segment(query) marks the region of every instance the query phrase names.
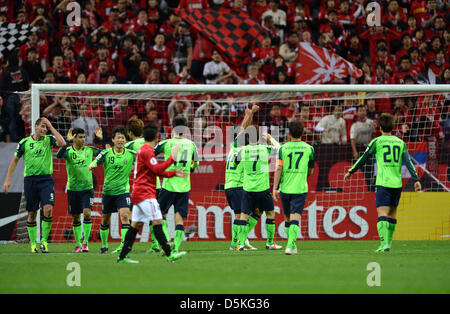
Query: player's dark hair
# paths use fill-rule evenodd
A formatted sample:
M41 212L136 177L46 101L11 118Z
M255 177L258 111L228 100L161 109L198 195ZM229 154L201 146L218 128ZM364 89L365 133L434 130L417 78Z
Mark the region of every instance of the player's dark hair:
M290 134L292 138L297 139L301 138L302 134L303 136L304 127L302 122L297 120L293 120L295 121L290 121L288 124L289 134Z
M126 129L122 126L116 126L113 130L111 135L113 139L114 137L115 139L116 134L121 134L125 136L126 138Z
M126 127L127 133L131 132L135 137L139 137L142 135L143 127L144 129L144 124L142 120L135 117L131 117L127 122Z
M145 125L143 129L143 135L146 142L150 142L157 138L158 132L158 126L154 123L149 123Z
M394 118L391 114L387 113L382 113L379 118L379 123L381 128L383 132L389 133L393 130L394 126Z
M72 135L75 137L79 134L85 134L85 130L81 128L74 128L72 131Z
M172 125L174 129L176 127L179 126L186 126L188 125L187 120L184 116L179 115L175 117L174 117L172 121Z
M35 126L39 125L41 123L42 119L43 118L38 118L35 123Z
M254 144L256 144L259 140L259 133L260 133L258 125L249 125L244 131L245 145Z

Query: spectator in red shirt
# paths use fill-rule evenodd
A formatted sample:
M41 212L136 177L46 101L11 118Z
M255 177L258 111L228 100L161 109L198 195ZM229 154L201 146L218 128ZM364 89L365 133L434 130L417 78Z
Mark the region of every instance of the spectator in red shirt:
M428 47L427 53L423 56L424 62L427 66L435 60L437 56L437 52L443 49L443 42L441 38L439 37L434 37L429 44Z
M114 6L115 7L111 8L109 16L106 21L103 22L102 27L107 30L108 33L116 33L123 30L124 26L120 20L119 17L119 11L118 7ZM122 1L127 1L125 0L119 0Z
M103 61L99 61L98 68L97 70L96 70L88 76L87 82L93 84L106 84L110 73L109 68L108 62L105 60L101 60Z
M171 52L172 51L176 51L176 46L175 37L173 36L169 36L174 34L177 26L181 23L181 18L176 15L174 13L170 14L169 19L165 20L162 24L159 29L159 32L168 37L165 43L165 44Z
M401 57L409 54L409 49L410 49L412 45L411 36L408 34L403 34L401 38L401 42L402 44L401 48L396 51L395 58L396 62L400 62L399 61Z
M408 15L407 20L407 22L408 28L403 31L403 34L408 34L412 37L414 33L414 32L417 28L417 18L413 15Z
M142 84L146 83L147 80L150 75L150 67L149 60L145 58L145 59L140 60L139 67L139 72L134 75L132 79L132 83L135 84Z
M441 37L442 37L443 33L447 28L447 23L446 25L445 17L438 15L436 16L435 16L430 25L424 23L425 33L425 35L426 39L430 39L436 36Z
M269 5L266 0L256 0L250 11L250 15L255 19L261 24L262 24L262 14L269 9Z
M386 72L386 66L384 62L377 62L375 66L375 69L372 81L374 85L375 84L388 84L390 77L391 76L387 73Z
M251 56L252 60L258 62L261 68L261 72L267 77L272 77L275 71L274 63L274 59L278 54L277 48L271 45L271 40L270 36L266 35L260 46L253 50Z
M377 53L376 58L371 58L372 62L372 66L374 66L378 63L381 62L385 64L385 70L388 75L391 76L396 69L395 63L388 53L387 47L384 45L380 45L377 50ZM375 68L371 71L375 72Z
M408 52L410 58L411 64L411 68L410 66L411 71L415 71L418 75L419 74L423 73L426 69L425 64L421 61L420 56L419 49L416 47L411 47Z
M265 84L265 78L264 74L259 71L259 67L256 63L252 63L247 66L247 72L243 81L243 84Z
M64 60L62 55L55 55L53 58L53 66L48 69L54 73L56 83L71 83L75 82L76 76L74 72L73 73L71 69L64 66Z
M428 45L425 39L425 33L423 29L421 28L417 28L413 33L412 41L412 45L418 48L420 53L423 55L424 55L427 53L427 49Z
M376 26L372 27L360 34L360 38L368 42L369 45L370 57L372 61L375 58L377 50L377 43L383 39L386 43L387 51L390 51L391 41L400 39L400 33L399 33L384 26Z
M394 127L392 131L392 135L394 135L403 140L407 142L409 142L410 138L410 133L411 125L406 122L406 118L405 111L399 108L398 108L394 110Z
M150 42L153 39L157 32L157 25L154 23L149 21L148 14L146 10L141 8L138 12L137 16L133 21L129 27L128 30L130 30L134 33L141 32L143 35L146 42Z
M333 10L335 10L337 9L335 0L325 0L321 6L320 6L318 14L318 18L317 16L319 22L326 22L328 19L328 13Z
M450 84L450 67L446 67L441 73L440 80L440 84Z
M160 70L163 81L167 79L167 75L172 63L172 53L166 45L165 47L165 38L163 34L159 33L154 38L155 45L148 50L147 53L149 60L151 60L151 68L156 68Z
M449 67L449 65L445 58L445 55L443 50L438 50L436 53L436 58L433 62L429 64L429 67L437 77L441 76L442 72L445 68Z
M387 13L383 16L382 20L382 24L396 31L397 32L402 32L402 30L407 28L407 20L406 16L402 11L400 8L397 0L390 0L387 9Z
M410 69L411 64L410 59L408 55L404 55L406 56L401 57L399 63L399 67L398 71L394 72L394 73L391 79L391 83L394 84L403 84L405 76L411 75L413 77L417 77L419 73L413 72Z
M150 22L160 25L162 21L163 16L164 15L160 13L160 10L158 0L148 0L146 8L149 20L150 20ZM145 6L140 7L143 8L145 8Z
M106 61L110 70L115 71L115 64L113 60L109 57L109 49L105 46L100 44L97 48L97 57L90 60L88 64L87 73L91 73L97 69L100 61Z

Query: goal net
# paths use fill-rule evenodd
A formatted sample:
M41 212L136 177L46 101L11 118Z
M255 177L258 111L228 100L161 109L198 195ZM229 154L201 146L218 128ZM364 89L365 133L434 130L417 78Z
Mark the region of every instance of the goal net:
M190 138L196 144L199 154L199 166L191 175L191 187L188 218L185 222L186 240L230 240L234 215L227 202L224 191L225 161L237 127L242 121L246 107L255 104L260 107L252 120L282 144L288 140L287 123L293 119L302 121L304 128L303 140L315 147L315 170L308 180L309 192L301 220L299 239L306 240L359 239L378 240L376 228L375 185L377 167L375 159L370 160L344 184L343 177L373 138L380 135L378 117L383 112L394 114L395 124L393 134L404 140L422 183L423 193L414 193L413 183L406 168L402 171L403 191L398 210L398 226L395 239L450 239L449 178L449 87L444 85L267 85L74 85L56 85L34 84L31 92L22 95L22 112L28 135L32 133L35 120L45 115L65 138L70 127L82 127L86 132L86 144L102 148L111 143L111 130L118 125L126 126L130 119L141 119L144 123L157 122L161 128L161 139L170 138L171 122L176 115L184 115L189 122ZM68 213L66 187L67 174L64 161L54 158L55 200L51 241L58 242L73 241L72 218ZM92 241L99 240L103 170L102 165L94 171L95 200L92 215ZM280 202L275 202L276 241L285 241L284 218ZM266 238L264 214L249 236L249 240L262 240ZM120 218L113 214L110 229L110 241L120 240ZM272 187L277 153L273 153L270 158L270 182ZM174 233L173 207L169 212L167 219L170 235ZM149 241L148 225L137 238L141 241ZM17 226L17 237L27 235L22 224ZM102 139L95 134L98 127L102 129Z

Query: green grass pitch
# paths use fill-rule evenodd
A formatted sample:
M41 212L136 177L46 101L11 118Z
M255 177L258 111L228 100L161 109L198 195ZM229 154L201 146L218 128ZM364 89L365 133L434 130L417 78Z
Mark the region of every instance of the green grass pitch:
M117 254L99 255L100 243L90 243L90 253L71 253L74 243L49 244L50 254L30 254L28 244L10 244L0 245L0 293L85 293L110 294L114 293L203 294L271 294L330 293L450 293L450 241L394 241L391 253L374 253L379 241L298 241L299 255L285 256L283 251L268 251L264 249L265 242L255 241L251 243L259 250L239 252L228 250L229 242L182 242L182 249L189 253L176 263L169 263L158 254L148 254L149 243L136 242L130 257L139 260L140 264L116 264ZM67 280L75 270L67 267L72 261L79 264L80 285L70 286ZM369 263L377 263L378 268L368 268ZM110 243L111 252L118 243ZM286 242L279 242L284 247Z

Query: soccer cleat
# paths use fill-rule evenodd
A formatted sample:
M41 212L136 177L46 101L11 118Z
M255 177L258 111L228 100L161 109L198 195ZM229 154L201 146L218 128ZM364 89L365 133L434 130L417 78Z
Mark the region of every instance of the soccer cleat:
M108 252L108 248L106 247L102 247L100 251L100 254L107 254Z
M113 252L112 250L111 254L115 254L120 253L123 247L122 243L120 246L119 244L119 248L118 246Z
M82 252L89 252L89 249L87 244L85 243L83 243L82 246Z
M31 245L31 253L36 254L34 253L38 253L38 251L36 245Z
M246 250L244 246L239 246L235 249L238 251L245 251Z
M377 250L374 251L376 252L389 252L390 250L390 248L388 244L381 244L377 249Z
M126 257L122 259L118 258L117 261L117 263L130 263L135 264L139 263L139 261L130 259L131 258Z
M48 243L46 242L42 242L40 245L40 249L42 253L48 253Z
M244 248L248 250L256 250L258 249L254 247L250 244L248 239L247 239L244 244Z
M158 253L162 251L158 248L156 247L152 247L146 252L149 253Z
M293 255L298 253L296 248L292 249L294 248L289 248L288 246L285 250L285 254L288 255Z
M79 253L82 252L82 247L80 246L76 246L76 248L71 252L75 253Z
M188 253L185 251L177 252L173 252L173 250L170 256L166 258L168 262L172 262L172 263L181 258Z
M267 250L278 250L282 249L282 246L278 245L274 242L272 245L266 244L266 246L265 246Z

